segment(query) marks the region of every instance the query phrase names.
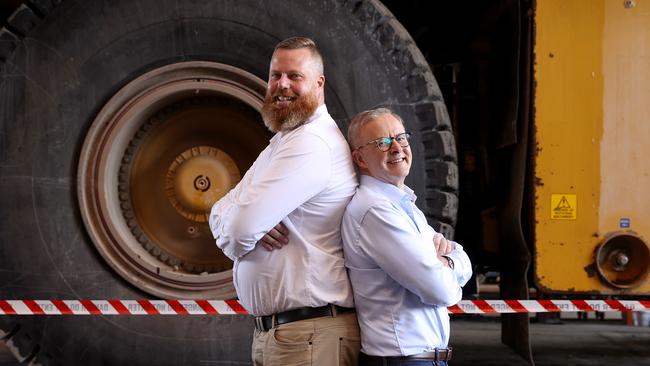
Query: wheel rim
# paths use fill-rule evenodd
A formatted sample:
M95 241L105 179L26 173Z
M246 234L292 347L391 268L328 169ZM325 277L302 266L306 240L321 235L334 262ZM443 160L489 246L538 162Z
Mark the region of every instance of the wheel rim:
M166 298L229 298L235 296L232 284L232 264L215 245L207 223L210 206L234 186L268 142L269 135L259 116L266 84L254 75L228 65L196 61L173 64L153 70L130 82L113 96L94 120L83 144L78 171L80 209L84 222L96 247L108 263L124 278L147 293Z

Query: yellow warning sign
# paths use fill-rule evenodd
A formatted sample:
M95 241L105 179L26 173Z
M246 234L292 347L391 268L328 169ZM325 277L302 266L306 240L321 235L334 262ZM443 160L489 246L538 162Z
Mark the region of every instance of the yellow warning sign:
M551 194L551 219L560 220L575 220L577 217L577 194Z

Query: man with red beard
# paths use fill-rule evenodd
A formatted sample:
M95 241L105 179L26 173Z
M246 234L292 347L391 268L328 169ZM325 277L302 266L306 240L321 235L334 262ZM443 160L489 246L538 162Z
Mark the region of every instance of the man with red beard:
M239 184L213 206L208 220L217 245L234 263L234 283L241 303L255 318L255 330L252 351L254 365L356 365L360 346L359 332L350 284L344 264L340 228L342 215L357 186L357 180L346 141L324 105L324 78L322 57L312 39L297 37L282 41L276 47L271 60L268 85L262 116L267 127L276 134L245 175Z

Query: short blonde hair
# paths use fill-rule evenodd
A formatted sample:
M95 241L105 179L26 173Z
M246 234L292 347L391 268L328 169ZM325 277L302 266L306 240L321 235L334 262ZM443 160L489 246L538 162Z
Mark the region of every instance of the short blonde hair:
M397 119L403 126L404 123L400 116L396 114L389 109L384 107L368 110L359 113L353 117L347 131L347 138L351 148L353 150L359 147L360 142L358 141L359 137L359 133L362 126L371 121L375 120L384 115L390 115Z
M284 40L278 43L275 47L274 52L279 49L292 50L298 49L305 48L309 50L311 54L313 59L316 63L317 69L322 75L324 71L323 60L322 55L318 47L315 42L311 39L306 37L292 37Z

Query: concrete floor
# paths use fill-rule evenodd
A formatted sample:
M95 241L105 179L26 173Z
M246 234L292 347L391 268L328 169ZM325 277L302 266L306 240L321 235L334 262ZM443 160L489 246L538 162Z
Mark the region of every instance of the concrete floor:
M10 351L7 347L4 342L0 341L0 366L9 366L18 365L18 364L15 360L14 356L12 355Z
M621 319L599 320L591 318L586 320L570 319L562 319L560 324L546 324L532 323L530 327L533 353L537 366L574 365L588 365L592 366L605 365L629 366L650 365L650 327L639 327L623 325ZM452 320L451 344L454 348L454 358L451 363L452 366L474 365L491 366L523 366L527 364L524 360L507 347L500 343L500 322L498 317L462 317L454 316ZM18 365L4 343L0 342L0 366L11 366Z
M567 365L606 365L629 366L650 365L650 327L639 327L624 325L621 320L600 320L590 319L586 320L562 319L560 324L546 324L532 323L530 327L533 356L536 366ZM453 366L472 365L483 365L506 366L527 365L526 361L500 342L500 322L498 318L484 318L452 319L452 331L450 344L454 347L454 358L451 363Z

